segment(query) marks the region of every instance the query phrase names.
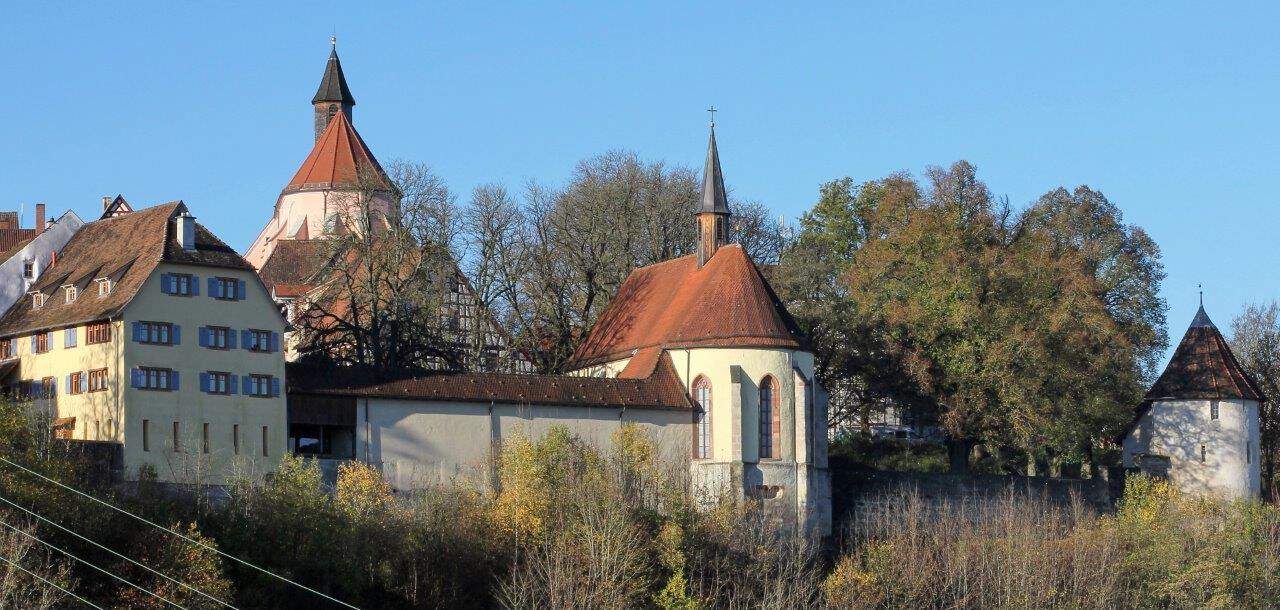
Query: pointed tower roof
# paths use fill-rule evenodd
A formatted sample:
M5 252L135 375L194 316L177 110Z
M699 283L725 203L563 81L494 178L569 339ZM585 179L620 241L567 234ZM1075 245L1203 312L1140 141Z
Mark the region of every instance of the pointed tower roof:
M383 183L382 187L389 188L385 172L344 113L339 112L334 115L328 126L314 145L311 152L285 188L285 192L309 190L323 190L355 187L362 172L369 172Z
M700 204L698 213L731 214L727 202L727 196L717 148L713 123L711 127L708 147L704 170Z
M336 41L334 41L320 85L312 101L313 104L324 102L338 102L354 106L355 101L349 89L343 73L339 57L336 51Z
M1201 306L1165 370L1145 397L1147 401L1175 399L1240 399L1264 401L1265 397L1260 388L1238 363L1227 342Z

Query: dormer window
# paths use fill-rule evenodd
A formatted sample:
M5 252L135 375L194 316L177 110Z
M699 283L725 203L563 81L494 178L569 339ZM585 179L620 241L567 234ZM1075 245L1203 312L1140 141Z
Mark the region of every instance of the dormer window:
M108 278L100 278L97 280L98 288L98 297L104 297L110 294L112 286L112 281Z
M70 285L64 287L65 291L65 303L70 304L74 302L78 296L78 291L77 287Z
M43 307L45 303L46 296L42 293L38 292L31 292L33 309L39 309Z
M23 277L26 279L34 279L34 274L35 260L25 260L23 266Z

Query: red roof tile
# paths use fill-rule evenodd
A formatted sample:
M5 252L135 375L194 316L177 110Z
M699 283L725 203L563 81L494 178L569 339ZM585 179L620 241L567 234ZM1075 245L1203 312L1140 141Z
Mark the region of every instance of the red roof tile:
M577 368L628 357L637 350L654 347L761 347L791 349L801 348L805 343L802 333L768 283L740 246L735 244L723 247L699 270L695 254L642 268L632 272L575 354L571 366Z
M1168 399L1242 399L1264 401L1263 392L1237 361L1226 341L1202 308L1183 338L1165 370L1145 397L1149 401Z
M565 406L688 409L691 405L669 357L664 354L648 377L637 379L492 373L439 373L385 382L369 382L367 376L350 369L320 369L297 363L288 365L289 393L294 394L337 396L354 396L397 399L516 404L535 404Z
M304 162L285 188L285 192L308 190L318 190L357 186L361 172L367 172L376 179L385 182L385 172L344 113L339 112L333 117Z

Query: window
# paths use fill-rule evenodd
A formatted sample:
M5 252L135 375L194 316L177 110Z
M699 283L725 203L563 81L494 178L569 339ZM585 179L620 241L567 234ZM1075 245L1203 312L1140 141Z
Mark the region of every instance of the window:
M268 426L262 426L262 457L268 457L269 454L268 449Z
M0 359L8 359L14 357L14 344L12 339L0 339Z
M68 384L68 394L82 394L85 390L85 376L84 372L78 371L70 374Z
M111 329L110 322L96 322L86 325L86 344L96 344L109 342L111 339Z
M1210 406L1210 410L1211 420L1219 420L1219 400L1212 400Z
M112 287L112 281L108 278L100 278L97 280L98 290L98 297L104 297L110 294Z
M32 352L35 354L42 354L49 351L49 334L47 331L32 335Z
M199 343L201 347L206 347L212 349L235 349L235 335L228 327L210 326L199 328Z
M211 277L209 280L209 295L217 299L226 300L241 300L245 298L245 283L241 280L225 277Z
M763 459L770 459L779 457L778 447L780 432L780 421L778 384L772 376L766 376L761 382L759 388L759 429L760 439L759 456Z
M251 351L262 352L267 352L274 351L272 348L272 334L270 331L250 329L244 332L243 348Z
M177 327L170 323L164 322L134 322L134 340L140 343L155 345L173 345L178 343L177 334Z
M172 425L172 441L173 451L176 453L180 452L181 448L180 439L180 424L178 421L174 421Z
M178 296L192 296L198 294L198 285L195 277L190 274L161 274L161 281L162 293Z
M245 380L246 385L245 389L245 393L251 396L258 397L271 397L278 394L278 385L273 377L269 375L252 374L247 376Z
M693 387L694 409L693 454L695 459L708 459L711 455L711 410L712 402L710 382L704 377L700 377L695 380Z
M65 303L69 304L74 302L78 295L78 289L74 286L65 286Z
M41 379L39 392L39 396L45 399L49 399L54 397L56 389L56 381L54 377L45 377Z
M204 393L227 395L235 393L235 381L236 377L227 372L208 371L201 374L201 389Z
M149 420L143 418L142 425L142 437L143 451L150 452L150 439Z
M36 292L32 293L32 303L33 309L39 309L43 307L45 302L45 296L43 293Z
M88 391L91 392L105 391L107 388L107 368L89 370L88 375Z
M133 387L137 389L159 391L171 391L177 389L177 373L168 368L139 367L134 370Z
M23 277L27 279L34 279L34 260L25 260L23 266Z
M239 424L233 424L233 450L235 455L240 455L240 428Z
M1205 463L1207 454L1207 446L1204 444L1200 444L1200 459L1201 463Z
M289 424L288 450L295 454L322 458L353 459L355 455L355 426L316 425L308 424Z
M206 454L210 453L210 443L209 438L210 428L210 424L206 422L207 423L203 423L202 432L202 453Z
M77 346L77 329L74 327L64 329L64 348L73 348Z

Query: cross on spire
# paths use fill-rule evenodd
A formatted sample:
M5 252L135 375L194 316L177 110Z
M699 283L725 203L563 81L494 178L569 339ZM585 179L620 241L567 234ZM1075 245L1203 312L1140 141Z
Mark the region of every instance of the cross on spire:
M707 110L710 114L711 119L710 120L710 126L714 129L715 123L715 114L718 110L712 104Z
M331 35L330 39L331 45L331 50L336 51L336 34L332 35Z
M1204 294L1203 287L1202 283L1198 283L1199 297L1200 306L1203 307L1203 298Z

